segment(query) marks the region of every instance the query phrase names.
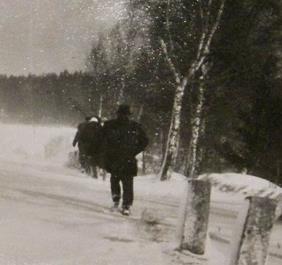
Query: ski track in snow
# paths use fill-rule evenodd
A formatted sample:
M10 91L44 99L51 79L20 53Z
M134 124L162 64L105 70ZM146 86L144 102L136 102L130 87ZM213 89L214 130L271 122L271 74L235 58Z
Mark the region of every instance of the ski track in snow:
M108 209L111 204L109 181L95 180L82 174L78 170L65 167L68 152L72 151L71 143L75 130L71 128L64 128L34 127L22 125L0 125L0 140L2 151L0 157L0 236L0 265L89 265L127 265L190 264L198 264L189 258L190 262L178 253L171 251L171 245L174 240L175 227L179 202L183 192L184 184L182 177L176 176L169 182L160 182L153 176L139 177L135 178L135 201L132 217L124 217L117 213L111 213ZM226 194L217 192L212 194L212 204L209 229L211 237L208 241L208 256L210 261L209 265L224 264L228 261L229 244L236 219L237 212L242 204L242 199L234 195L227 201ZM282 256L282 224L276 224L273 232L270 251ZM159 222L157 225L150 225L143 221L141 217L144 209L152 212ZM281 264L281 260L273 255L269 257L268 265L276 265ZM281 248L276 248L279 243Z

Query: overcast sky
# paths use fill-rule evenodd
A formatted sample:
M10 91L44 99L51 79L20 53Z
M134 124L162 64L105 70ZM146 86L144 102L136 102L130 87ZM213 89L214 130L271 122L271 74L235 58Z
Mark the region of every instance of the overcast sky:
M121 7L117 4L119 0L0 0L0 74L11 74L15 75L32 73L37 74L52 72L59 72L65 69L72 71L85 68L85 60L97 32L105 30L116 21L116 17L120 15Z

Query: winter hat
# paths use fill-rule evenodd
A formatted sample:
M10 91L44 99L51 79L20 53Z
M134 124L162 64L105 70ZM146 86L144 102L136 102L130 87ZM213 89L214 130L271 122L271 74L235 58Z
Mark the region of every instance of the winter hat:
M130 106L126 104L122 104L118 107L117 114L127 115L131 115L132 114L130 110Z

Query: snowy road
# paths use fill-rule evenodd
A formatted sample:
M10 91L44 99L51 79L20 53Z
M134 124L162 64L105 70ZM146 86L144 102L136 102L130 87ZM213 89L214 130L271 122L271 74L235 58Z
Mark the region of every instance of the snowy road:
M161 182L153 176L137 177L135 181L136 198L133 210L133 217L127 218L117 214L110 213L108 209L111 204L109 189L109 181L95 180L81 174L76 170L67 168L63 166L67 154L71 149L71 142L74 132L71 128L34 127L23 125L0 125L0 225L0 265L144 265L176 265L181 264L181 259L173 252L169 251L171 247L170 243L174 241L175 229L179 203L184 187L182 178L173 179L168 182ZM223 259L229 256L229 244L236 221L236 212L241 206L238 202L225 198L213 196L209 226L211 239L208 249L211 257L209 265L227 265ZM282 224L276 224L272 235L269 261L267 265L282 265ZM144 209L151 211L159 220L159 224L152 226L139 220Z
M0 225L0 265L19 264L48 264L52 265L61 264L93 264L97 265L124 264L172 264L164 253L163 249L165 244L169 243L173 239L177 213L177 198L165 197L157 192L153 194L152 188L157 184L152 181L152 187L143 187L149 183L141 178L136 179L136 201L133 214L137 217L128 219L117 214L110 213L107 209L110 204L109 183L101 180L95 180L81 175L76 171L54 165L38 163L31 166L29 163L0 161L0 191L1 197L0 206L1 212ZM225 210L217 202L213 202L210 224L210 230L226 239L230 239L230 234L235 221L233 213ZM137 220L144 208L153 209L162 219L162 223L157 229L144 226ZM217 248L218 252L228 253L229 247L227 241L220 238L212 241L213 248ZM271 256L268 265L281 265L281 259ZM281 229L277 225L274 235L276 241L281 237ZM221 259L216 262L223 262Z
M127 219L119 215L112 214L107 211L110 201L106 183L95 182L91 179L74 176L70 171L68 175L60 174L58 168L45 168L41 170L37 166L31 169L26 165L0 162L1 199L0 204L1 213L0 222L0 232L1 236L0 245L0 264L6 265L11 264L86 264L137 264L142 261L140 264L165 264L159 244L150 239L142 229L136 223L134 219Z

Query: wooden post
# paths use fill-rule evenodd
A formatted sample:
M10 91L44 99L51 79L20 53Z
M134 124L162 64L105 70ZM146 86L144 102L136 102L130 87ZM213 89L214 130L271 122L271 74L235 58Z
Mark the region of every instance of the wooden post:
M142 154L142 174L145 175L146 173L146 164L145 155L145 151L143 151Z
M92 165L91 164L90 169L91 175L92 177L97 179L98 178L98 174L97 170L98 170L96 166Z
M247 212L245 221L241 230L240 239L238 243L233 245L231 256L230 265L265 265L268 251L271 230L275 219L276 201L268 198L254 197L247 198L249 199L249 206Z
M194 254L203 255L205 252L209 214L211 186L209 182L202 180L193 179L189 179L187 185L185 197L185 201L181 208L178 227L177 230L178 245L181 250L188 250Z

